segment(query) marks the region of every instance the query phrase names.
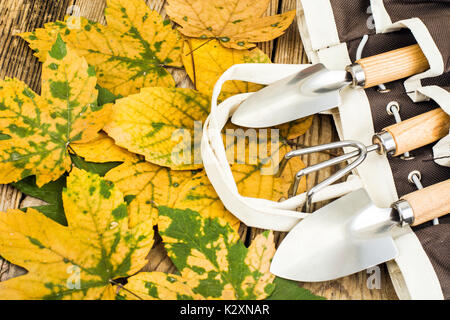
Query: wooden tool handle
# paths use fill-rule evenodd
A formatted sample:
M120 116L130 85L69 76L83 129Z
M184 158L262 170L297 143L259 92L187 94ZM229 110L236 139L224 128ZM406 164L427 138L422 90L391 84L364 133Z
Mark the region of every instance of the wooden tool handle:
M444 112L441 108L438 108L433 110L385 128L382 130L389 132L395 140L396 146L396 151L394 156L397 156L436 141L449 134L450 116Z
M419 225L426 222L444 215L450 212L450 179L445 181L414 192L407 195L401 198L407 201L413 210L414 214L414 221L413 226Z
M365 75L365 83L364 88L369 88L382 83L390 82L408 77L425 71L430 68L427 60L418 44L406 47L384 53L361 59L356 62L363 68Z

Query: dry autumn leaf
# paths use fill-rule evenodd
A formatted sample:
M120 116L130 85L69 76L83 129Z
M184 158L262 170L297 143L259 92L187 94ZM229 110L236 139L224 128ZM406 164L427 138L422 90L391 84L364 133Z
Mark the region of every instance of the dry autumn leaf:
M281 137L286 140L290 140L295 139L305 134L311 126L313 121L313 116L308 116L310 117L303 118L283 124L276 127L280 130L280 137Z
M115 140L116 144L130 151L144 156L147 161L176 170L188 170L202 168L199 146L201 137L202 124L209 114L209 100L207 96L191 89L177 88L143 88L140 93L117 100L113 107L112 120L103 129Z
M184 43L182 59L187 73L194 84L197 90L208 95L211 95L215 84L219 78L227 69L236 64L247 63L271 63L270 58L258 48L253 49L249 51L245 50L238 50L226 48L220 45L219 41L213 40L186 39ZM263 87L262 85L240 81L228 81L223 85L220 100L223 100L232 95L240 93L252 92L257 91Z
M36 55L42 62L58 32L62 34L64 40L86 59L89 64L95 67L98 75L98 82L100 86L110 90L113 94L125 96L139 92L139 88L153 86L175 86L174 78L163 68L166 66L181 67L181 60L180 55L182 42L177 31L172 29L169 21L163 19L156 11L150 10L143 0L107 0L107 6L105 12L107 26L81 18L78 24L74 23L77 19L47 23L44 28L19 35L30 43L30 47L36 51Z
M223 46L236 49L246 49L255 47L254 42L270 41L282 35L292 22L295 16L295 10L278 15L265 17L261 17L266 11L269 4L270 0L253 1L251 0L211 0L207 1L201 0L168 0L167 12L171 19L182 27L178 29L184 36L199 38L217 38Z
M184 43L182 59L187 73L194 84L197 90L210 96L218 79L227 69L236 64L249 63L271 63L270 59L264 52L257 48L248 51L225 48L219 44L217 40L186 39ZM280 135L283 139L288 140L294 139L304 134L312 124L313 116L293 121L276 127L280 130ZM228 81L222 86L221 95L218 97L220 102L233 95L241 93L254 92L260 90L263 86L258 84L240 81Z
M179 209L190 209L195 211L205 218L220 218L227 222L233 229L237 231L240 225L240 221L236 217L226 210L215 190L211 184L205 172L201 171L181 185L177 193L169 204L168 207Z
M120 147L115 144L113 139L106 134L101 132L94 138L90 142L80 143L75 143L71 144L72 150L75 154L85 159L85 161L93 162L98 163L115 162L119 162L134 161L138 159L138 156Z
M129 203L128 207L130 219L130 225L134 225L141 221L152 220L154 225L157 223L158 215L157 206L167 206L173 202L172 198L176 197L182 185L194 175L191 171L172 171L167 168L143 161L128 161L106 173L105 179L111 181L122 191Z
M68 227L63 226L49 219L34 209L30 209L25 213L19 210L11 210L0 214L0 255L10 262L25 268L29 273L0 283L0 299L114 299L116 294L113 284L115 279L132 275L141 269L146 263L146 257L153 244L153 230L151 221L144 222L133 228L129 227L126 205L123 200L123 195L115 185L97 175L74 168L67 180L67 187L62 194Z
M274 277L269 271L270 262L275 252L273 233L268 231L259 235L247 249L240 240L238 233L222 220L218 218L212 219L205 219L197 212L190 210L171 209L166 207L159 207L160 217L158 226L169 256L179 271L180 275L165 274L158 272L142 273L128 279L128 283L125 287L129 292L121 290L119 294L124 298L133 299L137 296L141 299L215 299L240 300L263 299L269 296L275 288Z
M88 66L86 61L75 54L58 36L50 51L42 69L42 92L40 96L35 93L24 83L15 79L7 79L0 81L0 183L7 183L14 182L31 175L37 175L36 185L41 186L50 181L55 180L72 167L68 148L72 142L86 142L94 138L110 117L110 108L106 106L97 106L96 78L94 69Z
M199 294L194 293L192 289L187 284L185 280L181 276L156 271L154 272L141 272L129 278L124 290L120 290L118 299L134 300L138 299L147 300L202 300L203 297Z

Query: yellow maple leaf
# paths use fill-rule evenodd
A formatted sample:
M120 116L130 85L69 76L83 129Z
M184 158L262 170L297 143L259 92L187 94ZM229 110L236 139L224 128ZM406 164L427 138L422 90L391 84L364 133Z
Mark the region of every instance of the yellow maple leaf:
M194 175L189 171L172 171L167 168L143 161L128 161L106 173L105 179L113 182L124 194L130 201L128 208L130 217L130 225L134 225L141 221L152 220L155 225L157 223L158 215L157 206L167 206L171 203L178 193L182 185Z
M147 161L176 170L188 170L202 168L199 145L200 145L202 125L209 112L209 100L207 96L191 89L154 87L156 88L143 88L140 93L118 100L113 107L112 120L103 129L115 140L116 144L130 151L144 156Z
M134 161L138 159L138 156L116 145L113 139L103 132L99 132L97 136L88 142L82 143L72 143L71 148L74 152L77 155L84 158L88 162L102 163L111 162L119 162Z
M37 95L24 83L18 80L8 78L0 82L0 183L7 183L14 182L31 175L37 175L36 183L39 187L50 181L55 180L71 167L70 156L67 149L74 142L86 142L94 138L109 119L111 111L109 105L97 106L96 78L94 69L88 65L85 59L78 56L58 36L43 66L42 77L42 96Z
M25 213L19 210L10 210L5 213L0 213L0 255L7 260L26 269L27 274L0 283L0 299L115 299L114 279L129 276L140 270L146 263L146 257L153 244L153 230L151 221L144 222L132 228L129 227L126 205L123 200L123 195L115 185L97 175L74 168L67 180L67 188L63 192L63 200L68 226L65 227L49 219L35 209L30 209Z
M118 292L121 297L129 299L205 299L248 300L263 299L271 295L275 287L273 283L275 276L269 272L270 263L275 251L273 232L267 231L257 236L249 248L245 247L236 231L220 218L209 219L192 210L183 210L161 207L158 227L169 256L179 271L180 275L167 274L158 272L142 273L129 278L125 290Z
M180 31L184 36L199 38L217 38L223 46L238 49L246 49L255 47L254 42L270 41L282 35L292 22L295 16L295 10L278 15L265 17L261 17L266 11L269 4L270 0L259 1L247 0L168 0L167 12L171 19L181 26Z
M150 10L143 0L107 0L107 6L105 10L106 26L81 18L78 25L71 23L66 17L66 22L60 21L46 24L44 28L19 35L30 43L30 47L36 51L36 55L42 62L45 57L45 53L58 32L62 34L65 41L76 50L78 54L84 56L90 65L94 66L97 72L99 85L117 95L125 96L138 92L140 88L152 86L175 86L172 76L163 68L166 66L181 67L180 53L182 44L178 32L172 29L169 21L163 19L156 11Z
M280 125L279 124L276 128L280 129L280 137L281 137L288 140L299 138L298 137L303 135L308 131L311 126L312 125L314 116L310 116L308 117L299 119Z
M247 63L271 63L270 59L264 52L257 48L248 51L225 48L216 40L208 40L186 39L184 43L182 58L186 71L193 82L197 90L208 95L211 95L215 84L219 78L227 69L236 64ZM262 85L240 81L228 81L223 85L220 100L223 100L232 95L240 93L252 92L257 91L263 87Z
M221 201L214 188L211 184L205 172L201 171L181 185L179 189L172 199L168 206L169 207L179 209L190 209L195 211L205 218L214 218L218 217L221 218L229 224L233 229L238 230L240 225L240 220L226 210Z
M126 290L120 290L120 296L128 300L134 300L138 299L147 300L180 300L178 299L203 300L202 296L193 292L191 288L187 285L182 277L174 274L170 274L154 271L156 272L141 272L136 275L129 278L125 287Z

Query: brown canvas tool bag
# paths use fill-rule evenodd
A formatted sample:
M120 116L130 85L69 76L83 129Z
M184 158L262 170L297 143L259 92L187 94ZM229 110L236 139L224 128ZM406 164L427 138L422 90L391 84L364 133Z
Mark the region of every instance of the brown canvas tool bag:
M365 90L343 91L342 96L342 105L332 112L341 139L370 142L371 135L385 127L396 123L396 117L405 120L436 108L441 108L450 114L450 46L449 42L450 18L450 0L427 1L413 0L298 0L298 20L300 33L309 58L314 63L321 62L331 69L341 69L361 57L366 57L418 43L429 63L431 69L412 77ZM405 299L450 299L450 215L439 218L439 224L428 223L422 226L407 230L394 237L400 253L396 260L387 264L398 296ZM416 190L416 185L411 180L411 172L419 171L421 184L425 187L450 178L450 168L435 160L433 154L433 145L428 145L402 157L370 158L356 170L371 198L378 206L385 206L402 196Z

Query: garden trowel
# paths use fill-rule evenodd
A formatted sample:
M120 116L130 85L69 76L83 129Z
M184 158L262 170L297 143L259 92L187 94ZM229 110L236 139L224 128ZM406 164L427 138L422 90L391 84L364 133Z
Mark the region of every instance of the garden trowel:
M347 66L345 70L337 71L328 70L323 64L316 64L286 78L276 82L251 95L248 99L244 100L232 116L232 122L237 125L246 127L259 128L268 127L288 122L327 110L336 107L340 104L340 90L349 86L355 88L369 88L384 83L402 79L429 69L429 64L418 44L357 60L354 64Z
M300 222L293 228L280 245L273 259L270 270L274 274L280 277L298 281L314 282L331 280L352 274L395 258L398 254L396 246L392 237L395 228L400 228L408 225L415 226L446 214L450 212L450 179L445 181L409 194L392 204L391 208L379 208L375 206L364 189L360 189L345 196L318 210Z

